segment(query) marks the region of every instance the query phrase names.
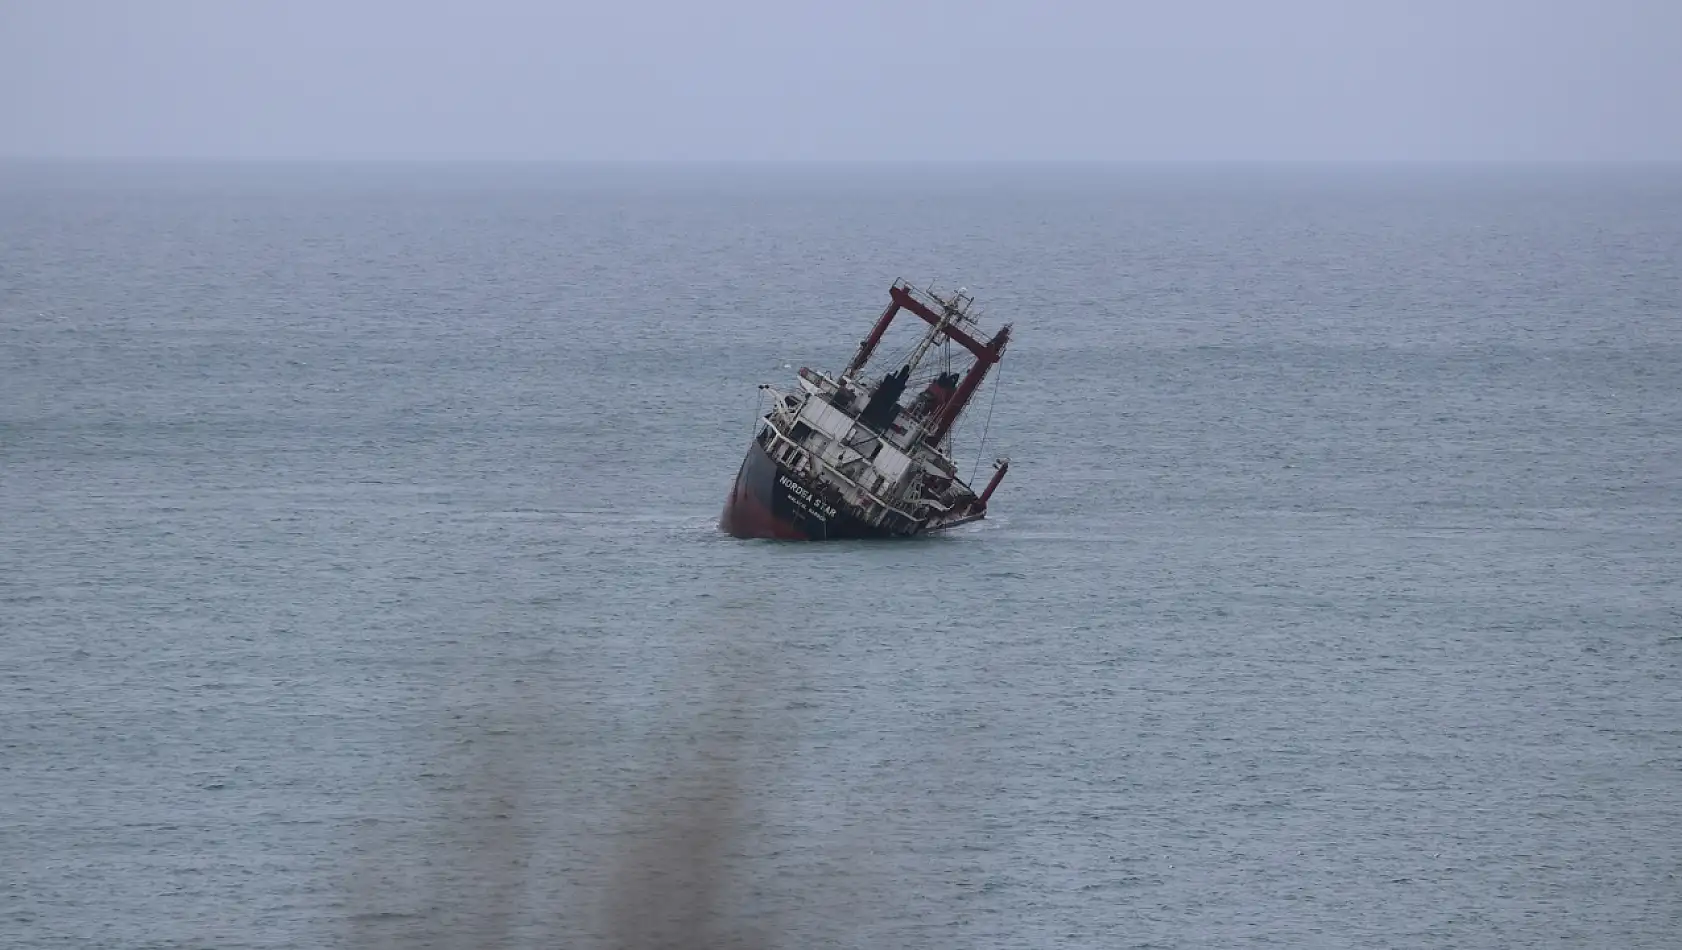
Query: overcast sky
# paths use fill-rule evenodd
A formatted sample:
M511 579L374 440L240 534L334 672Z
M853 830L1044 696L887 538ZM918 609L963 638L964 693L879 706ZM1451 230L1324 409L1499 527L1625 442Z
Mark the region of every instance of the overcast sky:
M1682 0L1073 0L832 0L601 0L0 0L0 155L253 158L1342 160L1682 160Z

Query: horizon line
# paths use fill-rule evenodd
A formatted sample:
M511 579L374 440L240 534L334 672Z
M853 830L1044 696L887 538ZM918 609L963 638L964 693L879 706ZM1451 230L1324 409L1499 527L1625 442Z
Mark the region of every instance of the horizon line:
M1682 165L1682 157L1585 158L1577 157L1520 158L1473 157L1443 158L1305 157L1295 158L934 158L658 158L334 156L58 155L0 154L0 164L81 164L362 165L497 165L599 167L610 166L810 166L986 166L997 167L1020 166L1281 166L1304 165L1400 166L1535 166Z

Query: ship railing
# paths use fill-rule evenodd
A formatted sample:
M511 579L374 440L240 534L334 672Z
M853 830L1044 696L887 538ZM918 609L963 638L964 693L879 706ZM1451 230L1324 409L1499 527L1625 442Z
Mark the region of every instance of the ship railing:
M835 381L822 372L808 367L801 367L796 374L801 378L822 388L831 388L835 386Z
M798 406L791 408L788 402L792 394L786 393L769 384L760 384L759 388L771 396L771 405L766 414L767 419L773 416L781 416L792 415L798 412Z
M813 462L834 475L837 479L854 488L863 496L882 508L909 520L916 521L914 516L888 503L855 480L812 453L803 446L791 439L773 424L770 428L777 440L788 443L793 448L807 452L807 456Z

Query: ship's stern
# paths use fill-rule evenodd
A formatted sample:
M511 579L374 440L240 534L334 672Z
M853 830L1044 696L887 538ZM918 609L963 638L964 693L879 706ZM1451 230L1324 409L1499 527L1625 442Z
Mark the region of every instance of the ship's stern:
M778 467L757 440L749 446L723 510L719 527L732 537L744 539L808 540L810 535L785 514L778 516L779 503Z
M720 528L731 536L744 539L827 540L880 538L893 536L889 530L866 522L814 482L774 460L758 440L750 445L720 518Z

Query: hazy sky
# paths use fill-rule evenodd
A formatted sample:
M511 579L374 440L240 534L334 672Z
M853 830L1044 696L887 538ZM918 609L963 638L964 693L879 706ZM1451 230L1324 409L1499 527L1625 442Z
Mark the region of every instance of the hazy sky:
M1178 0L1174 2L878 0L602 0L0 0L0 155L291 158L759 159L1400 159L1682 159L1682 0Z

